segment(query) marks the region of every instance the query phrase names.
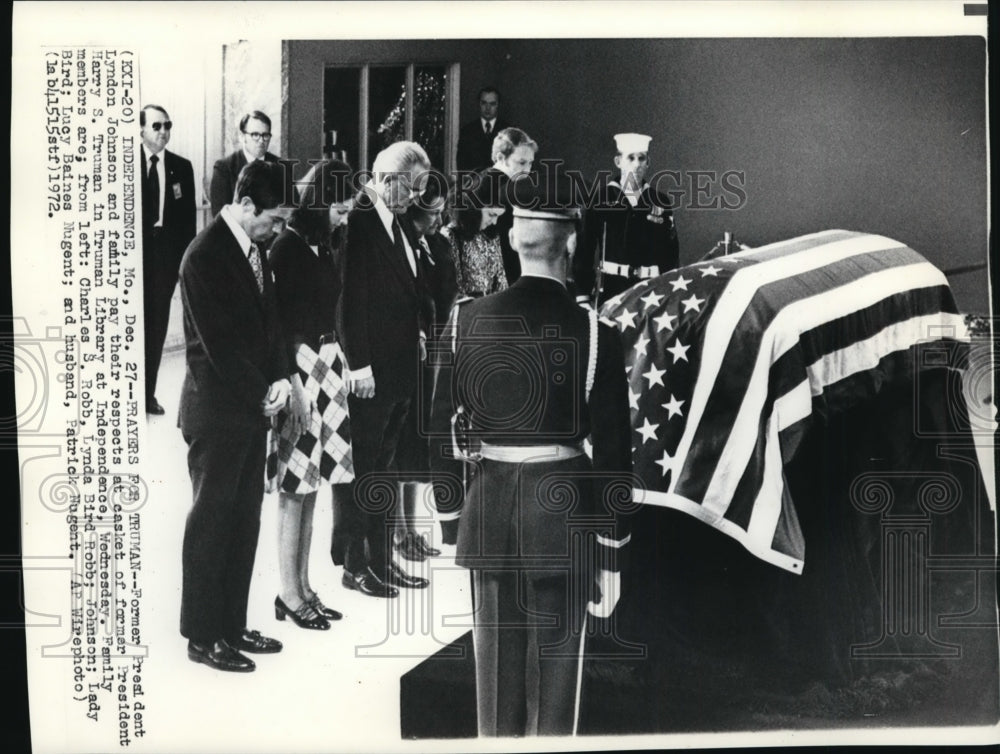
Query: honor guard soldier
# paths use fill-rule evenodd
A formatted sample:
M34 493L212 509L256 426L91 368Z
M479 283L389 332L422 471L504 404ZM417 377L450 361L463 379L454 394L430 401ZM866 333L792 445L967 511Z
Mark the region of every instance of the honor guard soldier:
M642 280L656 277L678 266L679 260L678 240L669 197L654 190L646 180L649 167L648 154L651 136L635 133L615 134L617 153L614 161L620 177L600 187L598 204L588 211L584 238L573 269L578 301L599 305Z
M625 518L609 500L632 501L629 407L622 345L615 329L599 322L595 312L577 305L565 285L580 215L555 189L543 190L524 208L515 205L510 240L520 257L522 275L508 290L459 303L453 309L440 354L432 423L441 434L465 424L469 451L456 446L453 452L473 466L458 524L456 563L472 570L478 723L480 736L568 735L576 732L579 680L586 613L608 618L617 602L620 584L617 553L628 540ZM592 459L583 449L586 438L592 441Z

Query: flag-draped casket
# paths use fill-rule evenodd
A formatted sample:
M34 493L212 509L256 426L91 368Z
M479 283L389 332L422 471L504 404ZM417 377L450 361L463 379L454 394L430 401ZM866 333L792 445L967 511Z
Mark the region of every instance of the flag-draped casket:
M874 397L884 382L910 379L922 368L920 350L932 345L961 346L968 336L943 273L910 248L881 236L834 229L695 264L641 283L603 305L602 318L618 327L625 346L633 425L634 471L642 483L635 489L636 502L681 510L738 541L757 557L794 573L802 572L809 544L803 538L797 509L785 481L784 469L816 416L845 411Z
M890 238L834 229L704 261L638 284L601 307L600 316L617 327L625 347L631 406L635 511L614 629L588 644L597 657L584 694L590 715L611 709L604 732L700 730L753 723L759 711L868 721L867 714L926 710L931 725L943 698L963 698L953 713L967 722L997 721L994 527L961 386L970 341L944 275L917 252Z

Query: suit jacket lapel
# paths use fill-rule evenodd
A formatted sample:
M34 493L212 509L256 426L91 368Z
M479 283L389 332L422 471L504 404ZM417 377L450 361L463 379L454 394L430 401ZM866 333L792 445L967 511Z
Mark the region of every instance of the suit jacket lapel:
M393 239L388 234L376 210L373 206L369 211L371 222L371 233L376 238L380 249L388 261L388 265L396 274L408 289L414 289L414 277L405 254L400 254L394 245Z
M229 263L235 270L236 276L244 286L248 286L258 306L262 309L264 308L264 297L258 289L256 279L248 259L228 225L222 218L217 216L215 221L222 225L225 236L228 240L226 253L229 258ZM264 255L261 251L262 269L264 273L264 285L266 293L268 285L269 269L264 260Z
M177 181L177 177L175 173L176 164L171 153L164 149L162 153L163 157L163 164L165 172L164 190L165 192L163 206L163 224L166 228L172 219L174 202L175 203L174 186Z

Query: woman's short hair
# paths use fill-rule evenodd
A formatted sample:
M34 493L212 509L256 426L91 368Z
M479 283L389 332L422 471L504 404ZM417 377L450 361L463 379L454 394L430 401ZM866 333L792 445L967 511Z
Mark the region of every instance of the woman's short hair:
M517 147L525 146L536 152L538 148L537 143L529 137L527 133L520 129L515 127L509 127L500 131L494 139L491 152L492 158L495 162L500 157L506 158L510 156Z

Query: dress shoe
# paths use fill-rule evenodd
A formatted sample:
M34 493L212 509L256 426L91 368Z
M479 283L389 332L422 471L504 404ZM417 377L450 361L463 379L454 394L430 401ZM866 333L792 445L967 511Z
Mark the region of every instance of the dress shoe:
M395 562L390 562L387 571L387 575L384 582L393 586L418 589L426 588L429 584L429 580L425 578L417 576L412 576L407 573Z
M154 396L147 399L146 408L146 413L154 415L165 415L165 409L158 402Z
M261 654L267 654L280 652L283 646L281 642L275 639L264 636L257 630L249 630L244 628L239 636L235 641L231 642L235 647L241 651Z
M430 546L423 535L416 535L415 539L418 547L426 557L437 557L441 555L441 550Z
M348 589L356 590L367 596L393 598L398 596L398 590L394 587L387 584L373 573L370 568L367 567L355 574L345 571L342 580L342 585Z
M308 603L316 613L330 621L338 621L343 618L343 614L336 610L328 607L321 601L318 595L315 595Z
M222 671L239 672L250 672L256 669L255 663L235 649L226 640L220 640L211 645L205 645L192 641L188 641L188 656L191 661L205 664L214 669Z
M413 532L407 532L401 541L394 543L393 548L399 552L400 556L409 561L420 562L426 560L427 556L419 545L420 538Z
M310 602L305 602L296 610L290 609L280 596L276 596L274 602L275 618L282 622L287 616L300 628L316 630L326 630L330 629L330 624L326 618L318 613Z

